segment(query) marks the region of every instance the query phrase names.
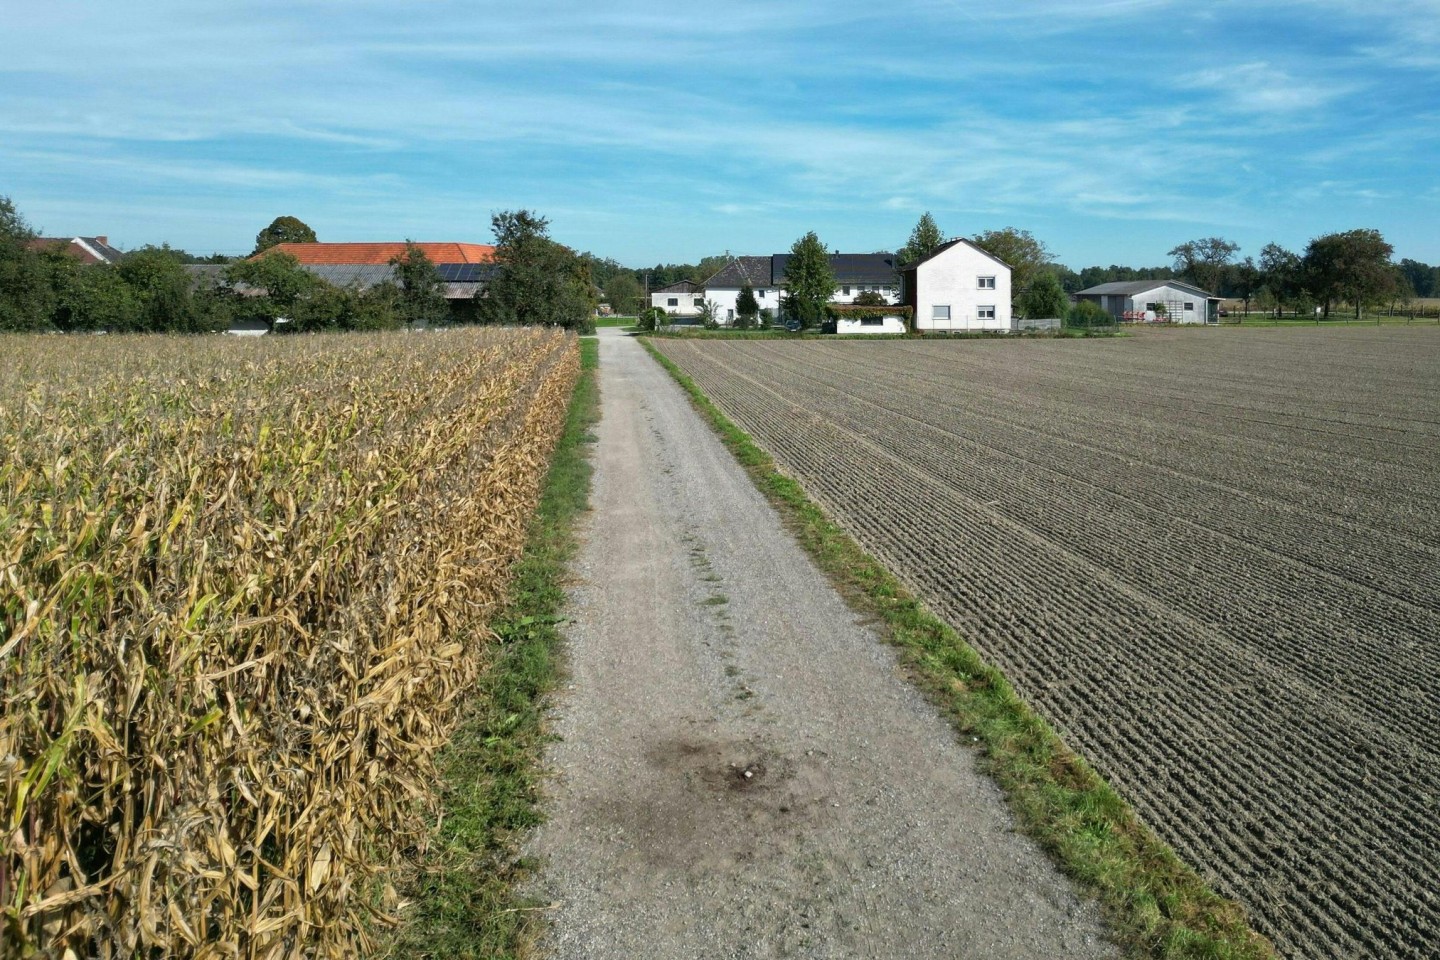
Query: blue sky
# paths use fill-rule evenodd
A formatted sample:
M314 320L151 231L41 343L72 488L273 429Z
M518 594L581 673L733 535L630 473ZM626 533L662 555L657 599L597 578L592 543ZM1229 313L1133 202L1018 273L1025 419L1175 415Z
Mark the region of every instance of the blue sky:
M1068 265L1165 263L1168 249L1193 237L1224 235L1253 255L1270 240L1300 250L1313 235L1358 227L1380 228L1402 257L1440 261L1440 0L1261 0L1058 2L1054 0L672 4L616 0L603 3L297 0L0 3L0 186L34 225L54 234L105 234L124 248L165 241L197 252L248 252L256 233L277 215L300 216L325 240L490 240L490 213L525 206L549 217L557 240L638 266L721 253L781 252L808 229L847 252L897 248L926 209L952 237L1010 225L1033 231Z

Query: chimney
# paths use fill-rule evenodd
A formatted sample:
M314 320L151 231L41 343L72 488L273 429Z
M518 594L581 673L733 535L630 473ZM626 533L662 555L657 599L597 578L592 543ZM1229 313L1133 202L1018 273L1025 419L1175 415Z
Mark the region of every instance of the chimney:
M94 238L96 240L101 244L108 246L108 236L101 235Z

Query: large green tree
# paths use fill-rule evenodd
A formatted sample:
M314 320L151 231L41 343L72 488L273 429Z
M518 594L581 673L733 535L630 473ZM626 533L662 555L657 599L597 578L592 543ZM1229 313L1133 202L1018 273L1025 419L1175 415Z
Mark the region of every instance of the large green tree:
M643 306L643 290L640 281L636 279L633 272L626 270L612 275L602 283L605 299L615 314L625 316L636 316Z
M553 325L576 329L589 329L594 305L588 268L572 250L552 240L548 234L549 220L528 210L498 212L491 219L496 244L495 261L497 273L477 295L476 312L482 322Z
M1053 255L1043 242L1034 237L1029 231L1011 227L986 231L975 237L975 244L1011 267L1011 297L1018 302L1038 276L1049 271Z
M252 254L259 253L281 243L314 243L319 241L315 231L302 221L292 216L281 216L274 220L257 234L255 248Z
M1021 316L1030 319L1041 319L1064 318L1068 311L1070 304L1059 279L1054 272L1046 270L1039 273L1020 296L1017 301Z
M826 249L815 232L811 231L796 241L792 246L784 273L785 287L784 308L790 318L798 322L802 328L818 327L827 317L827 305L834 295L836 282Z
M930 255L946 240L932 216L927 210L914 227L906 244L898 253L897 260L902 267L916 262Z
M36 234L8 196L0 196L0 330L36 330L45 328L49 322L49 293L39 256L27 246Z
M1380 231L1373 229L1356 229L1349 231L1329 234L1313 239L1306 248L1302 270L1306 288L1323 307L1327 318L1334 303L1342 301L1352 304L1358 319L1364 307L1383 302L1393 290L1396 280L1396 272L1390 258L1393 253L1393 246L1385 241Z
M1222 294L1241 299L1244 303L1244 315L1248 316L1251 302L1265 283L1260 269L1251 256L1244 259L1231 265L1227 273Z
M444 323L450 319L449 305L444 295L444 282L437 268L420 247L407 239L405 251L389 261L395 270L400 293L400 310L402 320L409 325L429 326Z
M252 295L245 298L245 303L250 312L262 315L272 326L277 319L295 320L298 304L316 294L324 284L318 277L303 268L296 257L280 251L273 251L258 257L236 261L226 267L225 276L231 285L243 284L251 288Z
M1279 313L1285 305L1296 303L1303 291L1302 260L1297 254L1273 242L1261 249L1258 266L1263 291Z
M203 287L204 295L197 295L194 277L172 252L154 247L128 253L116 268L120 276L130 288L139 303L138 329L144 331L186 333L213 332L227 328L231 316L229 297L227 290Z
M1426 298L1440 295L1440 268L1408 258L1400 260L1399 268L1409 283L1416 296Z
M1240 248L1237 244L1220 237L1209 237L1185 242L1168 251L1167 255L1172 257L1174 270L1184 279L1212 294L1218 294L1228 268Z
M53 322L58 329L70 331L105 330L115 332L125 332L141 329L143 316L139 297L133 288L127 284L116 267L104 265L81 266L77 263L73 274L60 292Z

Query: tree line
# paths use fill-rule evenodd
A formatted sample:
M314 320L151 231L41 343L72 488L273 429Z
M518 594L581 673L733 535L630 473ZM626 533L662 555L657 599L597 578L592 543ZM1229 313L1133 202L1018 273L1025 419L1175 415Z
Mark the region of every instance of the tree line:
M1247 313L1252 303L1260 309L1309 313L1318 308L1326 318L1341 304L1348 305L1358 317L1365 308L1403 304L1416 297L1440 296L1440 268L1410 259L1392 262L1393 248L1376 229L1358 229L1316 236L1300 254L1270 242L1254 257L1239 258L1240 246L1219 236L1186 241L1169 250L1170 265L1153 267L1095 266L1076 271L1056 262L1050 250L1028 231L1010 227L978 234L973 242L1012 266L1012 294L1021 316L1059 316L1065 296L1106 282L1181 279L1215 295L1244 301ZM904 264L932 253L945 239L928 212L917 223L899 257Z
M148 246L125 254L117 264L84 264L60 247L33 249L34 232L9 198L0 196L0 330L202 333L223 331L240 322L260 321L278 331L373 330L455 323L519 323L588 328L595 304L588 262L548 236L548 220L527 210L500 212L491 218L496 244L495 271L473 299L447 301L440 272L419 247L407 242L404 252L391 260L394 278L365 288L335 286L305 269L294 256L269 249L282 242L316 242L315 232L294 217L279 217L257 236L256 253L247 259L197 258L167 246ZM190 267L197 262L213 264L214 270L196 271Z

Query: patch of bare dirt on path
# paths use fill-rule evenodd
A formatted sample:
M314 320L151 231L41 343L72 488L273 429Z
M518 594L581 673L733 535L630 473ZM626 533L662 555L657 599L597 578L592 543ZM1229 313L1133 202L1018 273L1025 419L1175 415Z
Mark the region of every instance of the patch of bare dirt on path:
M1039 849L1015 831L1002 798L943 720L898 674L893 653L850 611L785 532L775 514L663 371L632 340L602 336L602 420L599 426L592 517L577 568L568 633L572 677L555 710L548 819L528 849L544 863L534 893L556 904L543 948L556 958L885 957L1079 958L1113 956L1094 905L1080 900Z

